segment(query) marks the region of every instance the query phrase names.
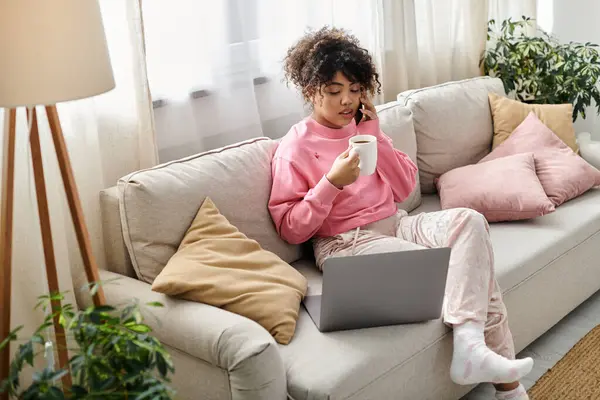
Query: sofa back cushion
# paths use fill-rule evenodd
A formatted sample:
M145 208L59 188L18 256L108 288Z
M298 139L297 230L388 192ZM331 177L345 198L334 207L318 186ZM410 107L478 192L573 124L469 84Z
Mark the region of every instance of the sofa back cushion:
M377 111L381 130L393 140L394 147L408 155L413 162L417 163L417 145L411 111L396 100L377 107ZM421 203L421 192L419 180L418 174L415 188L408 198L397 206L409 212L418 207Z
M492 144L493 134L492 120L488 98L488 92L505 95L501 79L486 77L481 77L461 81L451 82L426 88L404 92L398 95L398 100L412 111L417 145L417 162L420 174L421 193L435 193L434 179L455 168L476 163L490 152Z
M300 258L300 247L287 244L277 234L267 207L271 189L271 161L277 143L267 138L258 138L133 173L119 180L118 184L121 222L124 240L138 278L151 283L174 254L207 195L211 198L224 216L245 235L257 241L263 248L276 254L289 264Z

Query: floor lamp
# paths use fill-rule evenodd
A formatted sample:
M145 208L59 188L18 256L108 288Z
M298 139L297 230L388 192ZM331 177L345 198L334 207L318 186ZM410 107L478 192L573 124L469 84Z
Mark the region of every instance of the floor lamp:
M50 1L28 0L0 0L0 106L5 108L5 122L3 141L0 229L0 310L0 343L11 331L11 273L14 183L15 143L17 115L27 116L31 122L30 144L36 194L49 292L59 292L58 277L55 260L39 136L37 106L44 106L47 116L66 196L89 283L99 280L97 266L94 259L82 209L56 107L56 103L94 96L110 90L115 87L98 0L54 0ZM68 356L64 331L55 317L54 323L59 363L62 368L67 364ZM10 350L6 348L0 353L0 381L9 376ZM95 305L105 304L102 288L93 297ZM63 386L71 386L68 373L63 380ZM18 107L26 107L27 112L17 113ZM61 305L54 301L52 308Z

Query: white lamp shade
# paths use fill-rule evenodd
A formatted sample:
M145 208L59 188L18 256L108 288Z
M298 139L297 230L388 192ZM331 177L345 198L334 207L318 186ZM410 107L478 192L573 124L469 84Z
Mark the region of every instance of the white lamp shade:
M112 90L115 86L98 0L0 0L0 107L8 107L46 105L94 96Z

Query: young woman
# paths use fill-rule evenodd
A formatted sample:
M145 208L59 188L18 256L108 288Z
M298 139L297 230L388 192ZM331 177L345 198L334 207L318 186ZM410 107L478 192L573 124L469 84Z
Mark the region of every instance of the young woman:
M313 114L294 125L279 145L272 163L273 184L269 208L279 234L289 243L301 243L312 239L317 263L320 269L327 257L394 251L427 247L452 247L443 311L444 322L453 328L454 349L450 372L453 382L466 385L487 382L495 383L498 399L529 399L519 379L529 373L533 365L533 359L515 360L515 351L500 290L495 279L493 253L486 220L478 213L469 209L455 209L409 216L403 211L398 212L395 203L407 198L415 186L416 166L405 154L393 148L391 139L380 130L377 113L369 97L380 90L380 83L371 56L360 46L356 38L339 29L325 28L307 34L288 50L284 67L287 79L300 89L305 100L312 104ZM378 156L376 173L368 176L359 176L359 160L357 154L349 151L349 139L356 134L368 134L377 137ZM354 117L361 103L364 116L357 126Z

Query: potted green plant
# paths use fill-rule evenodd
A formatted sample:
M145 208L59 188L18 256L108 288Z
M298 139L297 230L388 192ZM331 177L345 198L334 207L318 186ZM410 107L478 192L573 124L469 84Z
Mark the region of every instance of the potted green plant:
M174 393L170 385L169 374L175 371L169 355L158 339L150 335L151 329L143 321L139 303L134 301L120 310L110 306L92 306L78 311L70 304L66 304L47 314L44 322L28 340L20 344L11 364L9 378L0 383L0 393L8 393L11 398L24 399L139 399L171 399ZM67 368L57 368L51 360L45 368L34 371L31 384L22 388L22 373L27 365L34 367L36 358L45 353L48 357L48 344L52 343L44 333L52 324L52 319L56 314L74 346L69 349L70 357ZM41 296L37 306L50 311L51 300L64 300L64 293ZM17 340L18 327L0 345L0 349ZM71 374L72 387L62 388L61 379L65 374ZM149 303L148 306L161 307L161 303ZM95 291L98 285L93 284L90 290Z
M482 56L480 65L483 65L485 74L501 79L507 93L513 93L517 100L529 103L546 104L574 104L573 122L580 116L585 119L586 109L594 101L600 115L600 93L598 89L598 80L600 76L600 56L595 43L560 43L557 39L537 27L537 35L529 35L527 30L533 27L531 18L525 17L515 22L511 19L504 20L498 30L495 20L490 20L488 27L488 45Z

